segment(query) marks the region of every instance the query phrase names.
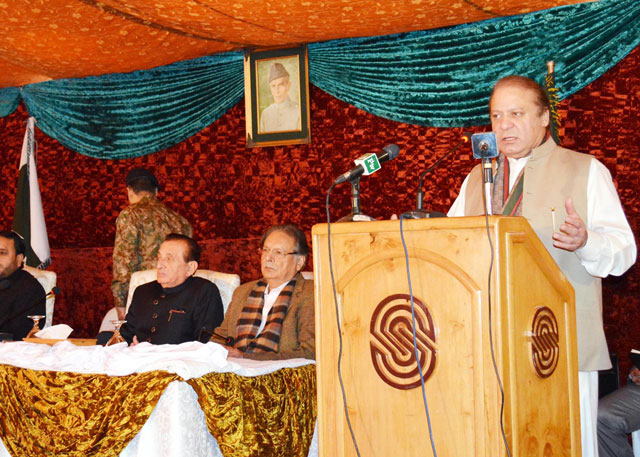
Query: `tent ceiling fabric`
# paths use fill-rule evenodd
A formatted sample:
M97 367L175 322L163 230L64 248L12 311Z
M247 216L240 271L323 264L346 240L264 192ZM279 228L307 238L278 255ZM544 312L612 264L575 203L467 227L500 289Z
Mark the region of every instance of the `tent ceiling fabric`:
M242 0L0 0L0 87L18 86L53 79L80 77L142 70L225 51L262 47L284 46L342 38L380 35L445 27L584 2L580 0L304 0L263 1Z

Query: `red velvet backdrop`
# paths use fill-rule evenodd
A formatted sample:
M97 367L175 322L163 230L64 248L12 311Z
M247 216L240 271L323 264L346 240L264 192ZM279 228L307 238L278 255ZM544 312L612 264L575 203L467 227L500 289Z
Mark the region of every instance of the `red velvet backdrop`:
M395 142L402 147L401 156L361 183L362 211L379 219L413 208L418 174L445 153L458 140L462 129L428 128L394 122L368 114L311 87L312 140L311 145L246 149L244 134L244 101L240 102L215 123L183 143L144 157L122 161L92 159L72 152L37 130L39 178L53 257L52 269L57 272L63 295L57 300L54 322L72 325L76 337L95 336L103 314L113 305L110 292L111 260L115 218L126 203L123 180L130 167L145 166L154 170L163 186L159 198L191 220L196 238L204 243L203 267L239 274L244 282L259 275L256 247L261 233L272 224L292 220L309 234L313 224L325 221L325 193L335 177L352 167L353 158ZM634 233L638 233L640 210L637 187L640 153L637 131L640 124L640 47L611 71L561 104L561 137L564 146L593 154L605 163L613 175ZM635 266L623 277L605 279L605 324L611 350L621 354L623 369L628 368L627 351L640 345L640 300L638 289L640 270ZM0 210L0 226L9 227L12 220L20 151L27 114L22 107L12 115L0 120L0 161L4 170L0 179L0 194L4 202ZM445 212L456 196L465 175L475 164L469 147L454 155L426 180L425 206ZM337 187L332 200L332 219L336 219L349 211L349 185Z

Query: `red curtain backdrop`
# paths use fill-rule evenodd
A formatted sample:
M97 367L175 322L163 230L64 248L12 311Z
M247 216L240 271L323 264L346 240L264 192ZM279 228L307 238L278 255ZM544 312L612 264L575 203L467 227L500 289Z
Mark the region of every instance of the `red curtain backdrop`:
M437 129L398 123L370 115L311 87L312 145L247 149L245 145L244 100L215 123L183 143L145 157L120 161L91 159L71 151L37 130L39 179L53 256L52 270L56 271L63 294L57 301L54 322L72 325L76 337L95 336L104 313L111 307L111 254L117 214L127 204L123 180L129 168L143 166L154 170L161 183L160 199L187 217L194 225L195 237L205 245L202 267L239 274L244 282L259 276L259 259L255 253L259 237L268 226L291 220L310 234L311 226L325 221L325 193L336 176L353 167L354 158L396 142L401 148L401 156L361 182L361 206L365 214L381 219L414 207L418 174L442 156L459 139L462 129ZM561 121L560 136L565 147L590 153L602 160L612 173L634 233L638 233L640 221L640 201L638 195L640 152L637 132L640 122L640 47L608 73L559 105ZM621 355L623 371L628 368L627 351L640 345L640 297L638 291L640 272L637 266L620 278L607 278L604 284L604 305L605 325L611 351ZM3 170L0 180L0 195L4 203L0 209L1 226L11 227L19 159L27 114L22 107L12 115L0 120L0 160ZM445 212L452 203L467 172L475 165L469 146L462 148L425 179L425 207ZM350 187L345 183L334 190L331 213L333 221L349 212ZM471 129L475 132L489 130L487 126Z

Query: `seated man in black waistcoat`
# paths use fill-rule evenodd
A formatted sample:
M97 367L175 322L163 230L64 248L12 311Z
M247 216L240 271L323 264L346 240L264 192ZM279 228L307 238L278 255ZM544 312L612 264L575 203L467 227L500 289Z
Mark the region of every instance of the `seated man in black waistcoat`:
M169 234L159 249L157 259L157 280L140 286L136 288L126 318L126 322L121 329L121 334L130 345L145 341L154 344L178 344L190 341L208 340L208 334L222 322L224 313L223 306L219 291L215 284L205 279L193 276L197 269L201 250L197 243L188 236L177 234Z
M45 315L46 311L45 307L46 295L44 289L34 277L23 269L25 245L20 235L11 231L0 231L0 332L4 333L4 339L20 340L26 336L33 327L33 321L27 317L33 315ZM44 325L41 320L40 325Z

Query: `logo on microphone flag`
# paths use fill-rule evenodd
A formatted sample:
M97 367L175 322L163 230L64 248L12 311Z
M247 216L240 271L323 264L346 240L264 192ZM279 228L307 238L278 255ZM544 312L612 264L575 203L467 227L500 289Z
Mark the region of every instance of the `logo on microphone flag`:
M379 170L381 166L377 155L373 153L369 153L360 157L354 161L356 165L361 165L364 170L363 175L369 175Z
M49 245L43 210L36 169L35 152L36 147L34 131L35 121L34 117L29 117L23 143L19 169L13 225L12 229L23 237L26 249L25 253L27 265L42 269L46 268L51 262Z

